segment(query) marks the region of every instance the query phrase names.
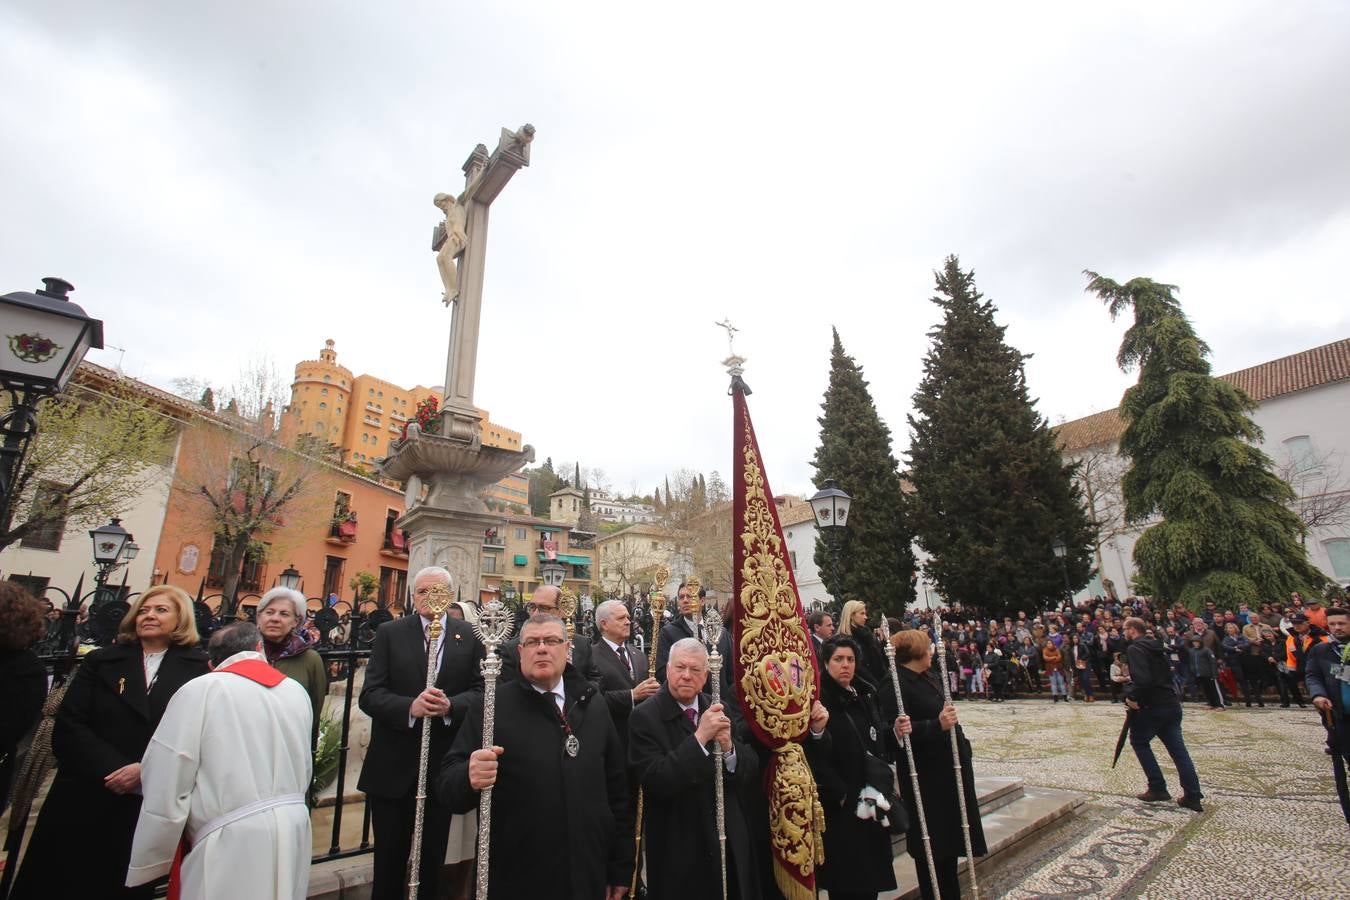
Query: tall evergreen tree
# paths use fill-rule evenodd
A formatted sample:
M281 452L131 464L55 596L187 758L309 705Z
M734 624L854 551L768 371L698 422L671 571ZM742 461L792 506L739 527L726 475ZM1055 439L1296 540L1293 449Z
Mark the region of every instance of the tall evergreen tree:
M1243 390L1210 374L1207 345L1198 337L1174 296L1175 286L1137 277L1122 285L1089 270L1088 289L1106 303L1112 318L1132 310L1135 317L1121 344L1117 361L1123 370L1139 369L1139 381L1124 393L1119 411L1126 424L1119 450L1132 462L1122 481L1127 521L1139 523L1161 516L1163 520L1145 529L1135 546L1134 559L1144 585L1160 597L1199 610L1208 599L1229 605L1281 599L1294 591L1319 591L1326 579L1308 560L1300 540L1305 526L1289 505L1295 498L1292 488L1274 472L1271 459L1256 446L1263 436L1248 414L1257 406Z
M820 441L813 462L817 488L829 478L853 498L849 522L836 537L838 559L837 580L829 540L824 534L817 537L814 559L832 596L838 601L851 596L867 601L873 610L900 613L915 596L911 576L915 565L897 462L893 454L890 430L880 418L859 365L844 350L837 330L833 330L830 378L822 405Z
M214 390L208 385L203 391L199 401L200 405L209 410L215 412Z
M957 257L950 256L936 278L937 295L932 299L944 312L943 322L930 334L932 344L924 360L924 376L914 398L909 478L915 487L912 516L920 545L931 555L925 571L948 601L975 604L999 615L1042 608L1065 597L1065 574L1072 587L1080 587L1089 580L1094 534L1070 465L1064 465L1051 432L1028 394L1024 370L1025 355L1004 342L1005 328L995 322L996 307L976 290L973 273L962 272ZM1062 562L1053 553L1057 540L1068 548Z

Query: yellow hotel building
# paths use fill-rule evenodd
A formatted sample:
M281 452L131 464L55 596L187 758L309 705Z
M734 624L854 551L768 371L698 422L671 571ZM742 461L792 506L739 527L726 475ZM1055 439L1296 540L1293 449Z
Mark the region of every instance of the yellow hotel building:
M328 339L316 359L297 362L288 405L282 410L281 431L284 442L291 443L298 437L307 434L341 447L343 463L373 470L378 460L388 454L390 442L398 440L404 424L415 416L418 403L431 395L443 400L442 387L415 386L409 390L369 374L356 375L336 361L335 341ZM515 472L488 489L484 499L528 508L528 478ZM492 422L486 410L482 410L481 438L484 445L514 450L522 449L522 433Z

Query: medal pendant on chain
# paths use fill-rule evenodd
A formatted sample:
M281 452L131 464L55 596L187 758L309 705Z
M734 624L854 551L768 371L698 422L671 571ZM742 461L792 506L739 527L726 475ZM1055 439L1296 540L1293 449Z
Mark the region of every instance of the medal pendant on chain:
M576 758L579 751L579 742L575 735L568 734L565 743L565 751L569 757Z

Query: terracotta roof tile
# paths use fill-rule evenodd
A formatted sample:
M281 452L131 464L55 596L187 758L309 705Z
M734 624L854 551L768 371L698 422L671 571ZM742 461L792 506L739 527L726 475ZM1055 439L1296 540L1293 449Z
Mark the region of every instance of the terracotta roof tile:
M1328 344L1221 376L1225 380L1243 389L1258 403L1277 397L1350 378L1350 338ZM1125 427L1117 409L1110 409L1056 426L1054 430L1061 450L1074 450L1118 440Z

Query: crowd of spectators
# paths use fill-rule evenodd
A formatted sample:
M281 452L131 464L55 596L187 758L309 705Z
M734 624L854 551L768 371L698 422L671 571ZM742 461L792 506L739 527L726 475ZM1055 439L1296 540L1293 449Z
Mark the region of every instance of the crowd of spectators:
M1309 649L1326 634L1326 610L1321 600L1293 593L1287 603L1264 602L1254 608L1245 603L1228 610L1211 601L1198 613L1177 605L1157 605L1142 597L1114 598L1097 597L1038 613L989 618L976 609L957 605L947 610L912 609L890 626L922 629L937 642L932 628L940 613L949 682L954 698L999 701L1012 696L1049 696L1053 702L1112 700L1120 703L1129 674L1125 655L1124 618L1142 617L1168 654L1174 688L1184 701L1203 701L1210 709L1221 710L1239 702L1264 706L1268 699L1283 707L1307 705L1302 686Z

